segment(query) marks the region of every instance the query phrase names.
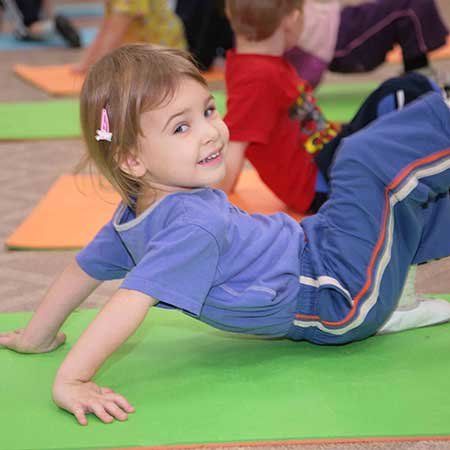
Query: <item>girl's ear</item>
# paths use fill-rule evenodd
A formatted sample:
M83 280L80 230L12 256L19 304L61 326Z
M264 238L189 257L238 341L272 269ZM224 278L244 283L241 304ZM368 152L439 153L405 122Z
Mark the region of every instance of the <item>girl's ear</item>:
M140 178L146 174L147 170L144 164L140 158L132 153L128 153L128 154L119 164L120 169L125 173L132 176L136 178Z

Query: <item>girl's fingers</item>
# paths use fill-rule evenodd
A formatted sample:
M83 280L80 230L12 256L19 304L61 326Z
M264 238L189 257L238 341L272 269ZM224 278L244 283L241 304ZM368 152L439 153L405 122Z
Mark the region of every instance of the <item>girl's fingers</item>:
M75 417L80 425L87 425L88 422L87 421L86 415L84 409L81 405L78 405L73 408L72 412Z
M124 411L115 403L111 401L112 402L106 402L104 405L105 410L113 417L119 421L123 421L127 420L128 416L128 414Z
M59 332L56 337L56 341L60 344L64 343L66 340L66 335L64 333L60 332Z
M104 405L100 403L92 403L90 408L91 412L95 414L99 419L105 423L110 423L114 421L114 417L109 414L105 409Z
M114 392L113 390L107 387L100 387L100 390L101 394L113 394Z
M110 423L115 420L124 421L128 419L128 413L134 412L134 409L124 397L115 393L112 389L105 387L96 387L97 391L96 393L92 392L85 401L76 404L71 410L80 425L87 425L87 414L92 413L105 423Z
M20 334L19 335L23 333L23 329L16 329L16 330L0 333L0 337L13 336Z
M15 340L16 340L16 335L11 333L7 333L0 335L0 347L6 347L12 349L13 349Z
M133 406L126 400L126 398L119 394L115 394L108 396L109 400L111 400L116 404L124 411L128 413L133 413L135 410Z

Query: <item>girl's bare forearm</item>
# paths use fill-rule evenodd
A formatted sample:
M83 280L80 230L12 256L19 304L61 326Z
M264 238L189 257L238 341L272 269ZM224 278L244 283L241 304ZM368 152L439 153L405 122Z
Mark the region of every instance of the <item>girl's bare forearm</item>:
M55 382L64 381L89 381L109 356L135 332L144 319L150 306L156 303L155 299L136 291L118 289L119 290L104 307L73 347L58 371Z
M115 14L104 18L94 42L87 48L79 64L85 71L100 58L110 51L120 46L123 42L127 31L133 20L133 17L123 14Z
M61 274L50 287L46 293L24 332L24 340L32 345L43 346L52 340L70 313L84 301L101 282L92 278L84 272L74 260Z

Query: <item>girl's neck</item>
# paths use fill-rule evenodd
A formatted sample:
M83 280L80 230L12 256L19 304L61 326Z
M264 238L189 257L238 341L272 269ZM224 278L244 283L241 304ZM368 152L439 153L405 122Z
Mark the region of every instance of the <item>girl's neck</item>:
M135 213L137 217L154 204L164 198L164 197L170 193L158 189L149 188L145 189L142 189L137 197L135 205Z
M190 188L167 189L160 189L155 186L144 190L138 195L135 205L135 213L137 217L150 207L163 199L167 196L176 192L189 191L195 188Z
M146 210L158 200L154 195L152 198L145 197L141 195L139 195L136 201L135 206L135 211L136 217L143 213Z
M236 53L241 54L255 54L275 56L282 56L285 51L285 38L283 33L280 29L267 39L260 41L250 41L245 38L241 36L236 36Z

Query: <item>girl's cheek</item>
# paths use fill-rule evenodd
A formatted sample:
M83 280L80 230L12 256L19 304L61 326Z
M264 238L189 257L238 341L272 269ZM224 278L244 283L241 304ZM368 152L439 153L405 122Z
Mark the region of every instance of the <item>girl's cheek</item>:
M225 123L224 121L223 123L224 133L224 137L226 141L229 141L230 133L228 128L226 124Z

